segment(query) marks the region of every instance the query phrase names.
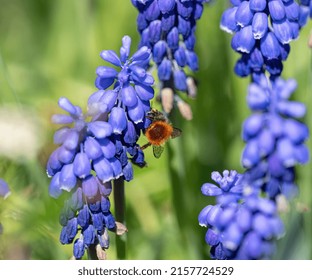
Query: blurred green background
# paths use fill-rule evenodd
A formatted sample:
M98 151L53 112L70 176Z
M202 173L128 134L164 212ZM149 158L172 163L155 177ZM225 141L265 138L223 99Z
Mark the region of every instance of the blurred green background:
M85 109L88 96L94 91L95 68L103 63L98 54L104 49L119 50L123 35L131 35L133 42L131 50L135 51L139 38L136 28L137 11L128 0L0 0L0 129L0 140L7 145L0 152L0 176L9 183L12 194L8 199L0 201L0 219L5 231L0 236L0 259L69 259L72 254L72 246L59 244L60 227L58 217L63 202L49 197L48 192L49 180L46 176L45 167L48 156L56 148L52 141L53 133L57 127L50 122L51 115L60 111L57 105L58 97L65 96ZM209 250L204 241L205 229L198 226L197 217L202 208L213 201L201 195L200 188L204 182L210 181L210 173L215 170L234 169L241 171L240 156L244 144L241 139L241 123L249 114L245 101L248 79L240 79L233 74L233 67L238 56L230 49L231 36L219 30L219 19L228 2L219 0L207 6L197 28L197 51L200 63L200 70L196 75L198 82L198 98L190 101L194 116L192 121L185 121L178 117L173 118L174 125L182 129L183 134L166 146L163 156L159 159L153 158L151 148L145 151L148 168L135 168L135 179L126 185L127 258L132 259L209 259ZM286 236L278 242L276 259L311 259L312 222L311 217L312 193L311 164L298 168L299 197L289 205L289 209L283 216L287 230ZM312 128L311 51L306 45L312 25L309 23L302 32L300 38L291 44L292 50L285 65L284 78L297 78L299 85L294 98L306 103L308 107L306 122ZM111 233L111 248L107 251L109 259L116 259L115 238ZM311 151L311 140L308 144Z

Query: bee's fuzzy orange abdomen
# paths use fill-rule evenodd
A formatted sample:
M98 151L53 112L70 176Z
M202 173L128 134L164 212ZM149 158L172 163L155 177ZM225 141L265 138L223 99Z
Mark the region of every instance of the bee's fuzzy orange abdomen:
M146 130L145 135L151 145L159 146L165 143L170 137L173 131L173 127L168 123L164 121L154 121Z

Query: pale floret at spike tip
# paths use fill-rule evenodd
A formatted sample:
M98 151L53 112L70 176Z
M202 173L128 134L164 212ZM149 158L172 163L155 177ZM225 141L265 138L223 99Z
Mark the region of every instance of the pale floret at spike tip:
M153 85L154 79L145 69L145 65L150 56L150 50L143 46L130 56L131 37L123 36L119 56L113 51L102 51L100 55L106 61L120 68L120 72L109 66L99 66L96 71L97 77L95 83L99 90L89 97L87 112L83 113L82 109L72 103L65 97L60 98L58 104L67 114L56 114L52 117L52 121L63 126L54 133L54 143L59 146L52 152L47 163L47 173L51 180L49 188L49 192L52 197L57 198L65 191L70 193L71 197L66 201L60 217L60 222L63 227L60 236L60 240L62 244L74 243L73 250L74 257L78 259L82 258L86 248L98 245L104 250L109 247L109 237L107 230L116 232L116 222L110 211L110 202L108 197L112 189L111 181L120 178L129 181L133 179L133 163L141 167L145 165L144 154L137 143L140 133L150 124L145 115L150 111L150 101L154 95ZM102 258L103 252L97 249Z

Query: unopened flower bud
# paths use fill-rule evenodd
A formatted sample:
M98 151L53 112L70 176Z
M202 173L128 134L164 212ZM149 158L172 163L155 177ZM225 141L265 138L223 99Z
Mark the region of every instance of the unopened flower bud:
M98 243L96 246L96 254L99 260L106 260L107 258L107 253L106 255L105 249L104 251Z
M120 236L127 232L128 231L127 227L123 224L119 222L115 222L116 226L116 234Z
M188 77L186 81L187 85L187 89L188 95L189 97L195 99L197 95L197 86L194 78L192 77Z
M178 100L177 105L180 112L184 119L185 118L187 120L192 120L193 117L192 110L189 104L185 102L182 100Z
M172 89L167 87L161 90L161 101L164 112L168 114L170 113L173 107L174 97L174 93Z

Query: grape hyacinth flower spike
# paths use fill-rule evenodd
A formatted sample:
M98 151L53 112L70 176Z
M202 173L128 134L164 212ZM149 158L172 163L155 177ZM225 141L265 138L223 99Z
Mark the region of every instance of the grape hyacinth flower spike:
M80 107L74 105L67 99L63 97L59 101L59 106L70 115L54 115L52 120L56 123L66 125L58 130L54 136L54 142L60 146L51 154L47 164L47 174L52 177L49 188L49 192L52 197L57 198L65 191L70 193L70 197L66 201L60 216L60 223L63 227L60 236L60 242L63 244L71 244L74 240L73 254L76 259L82 258L86 249L90 247L99 245L103 250L108 248L109 240L107 230L115 230L115 222L109 208L109 195L111 191L111 183L110 181L123 175L121 163L116 157L116 148L112 141L112 128L110 124L104 121L88 121L87 116L83 115ZM79 238L75 237L79 232Z
M263 73L254 82L250 84L248 91L247 102L253 113L243 124L243 139L246 143L242 156L242 164L246 168L250 181L255 182L267 193L270 198L274 199L281 193L289 199L295 196L298 191L295 182L295 166L299 164L305 164L309 159L309 152L305 142L309 136L309 130L307 126L299 120L305 116L306 109L305 105L299 102L289 100L297 86L296 80L290 79L286 81L279 77L274 79L269 79Z
M266 70L273 75L280 75L282 71L283 67L282 61L287 59L290 49L289 43L298 37L300 28L305 24L306 18L297 2L292 0L286 2L281 0L251 0L249 1L231 1L233 5L223 13L220 25L221 29L229 33L234 33L232 40L232 47L236 52L241 53L241 57L237 62L235 68L235 73L240 76L247 76L255 72L262 72Z
M104 112L108 111L108 122L112 127L117 151L117 155L123 165L125 180L130 181L133 175L131 163L127 159L127 152L133 157L131 159L134 164L141 166L145 165L143 153L137 144L137 141L140 135L148 126L150 122L146 117L147 113L151 110L150 101L154 96L154 91L153 87L154 81L153 77L144 69L149 60L151 52L145 45L134 53L132 57L129 57L131 41L130 36L124 36L122 40L122 46L120 49L120 59L114 51L101 51L101 58L119 68L120 72L109 66L99 66L96 71L97 75L95 85L99 90L90 96L88 103L89 108L95 111L99 108L104 108ZM112 84L114 89L108 89Z
M187 119L191 119L192 115L188 104L181 99L178 95L174 94L175 90L187 92L189 96L194 98L196 94L196 85L194 80L190 75L186 74L186 66L190 71L198 71L198 58L194 50L195 44L195 39L196 21L200 19L203 11L203 2L210 2L206 0L149 0L145 1L141 0L132 0L133 5L138 9L139 13L137 20L137 25L141 38L140 46L148 46L152 51L152 58L157 67L158 77L161 83L159 97L162 103L163 108L166 113L170 113L175 101L183 117Z
M104 251L109 245L109 239L108 230L121 234L127 230L115 220L110 210L110 202L109 198L112 188L112 181L121 178L127 181L133 180L133 172L132 163L142 166L144 165L144 155L136 142L142 130L149 125L145 115L150 109L149 101L153 96L153 78L142 68L151 53L146 47L140 48L133 56L129 58L131 39L126 35L122 41L123 45L120 50L120 57L113 51L103 51L101 55L103 59L121 68L120 72L111 67L103 66L97 68L96 86L100 89L89 97L87 114L83 114L82 109L74 105L65 97L59 98L59 105L68 115L58 114L52 117L53 122L63 125L54 135L54 143L60 146L51 155L47 164L47 173L52 178L49 188L49 192L52 197L57 198L65 191L70 193L71 197L66 201L60 217L60 222L63 227L60 237L61 244L68 244L74 242L73 252L76 259L82 258L86 248L95 247L98 259L105 257ZM112 85L113 89L107 89Z
M224 171L223 176L216 172L212 172L212 178L220 187L210 184L203 184L202 193L207 196L216 196L217 205L209 205L203 209L199 215L199 224L208 227L205 240L211 247L211 257L217 259L268 259L274 254L275 241L283 234L283 227L277 211L277 198L281 195L289 199L294 197L298 191L295 182L295 165L307 163L309 157L308 150L304 143L309 134L307 126L298 120L305 115L305 106L301 103L289 99L296 87L296 82L291 79L286 81L279 77L270 79L261 73L249 87L247 99L248 104L253 113L245 122L243 126L243 138L247 143L242 155L242 163L246 170L244 174L239 174L234 171Z
M235 171L231 171L225 170L222 175L217 172L212 172L211 178L217 185L209 183L203 184L201 191L206 196L212 196L216 197L217 205L208 205L201 211L198 217L200 226L207 227L205 241L211 246L210 253L212 258L221 260L226 259L242 259L246 260L257 259L267 259L271 257L275 251L275 241L283 235L284 231L284 226L278 215L276 205L274 202L266 198L259 196L257 187L249 185L244 178L244 174L240 174Z

